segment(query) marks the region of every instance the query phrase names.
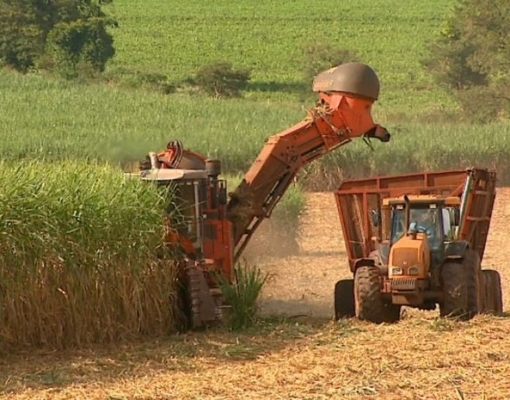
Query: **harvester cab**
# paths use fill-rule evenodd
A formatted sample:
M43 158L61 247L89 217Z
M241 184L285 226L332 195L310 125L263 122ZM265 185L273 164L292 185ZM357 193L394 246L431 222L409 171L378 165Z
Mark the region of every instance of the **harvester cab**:
M216 159L208 159L196 153L185 149L179 140L171 140L163 151L158 153L150 152L145 160L141 161L139 171L127 175L155 184L165 190L165 195L169 200L165 208L164 217L166 228L163 243L166 248L174 253L178 262L178 284L180 291L179 307L176 318L180 330L186 330L191 327L201 327L208 322L212 323L222 319L222 313L226 307L223 301L217 278L218 273L229 281L233 280L232 255L234 245L232 233L232 225L227 216L228 197L226 180L220 178L221 172L221 161Z
M216 225L229 223L226 218L227 194L226 181L219 178L221 165L218 160L206 160L204 170L177 169L157 169L143 170L137 175L141 180L154 182L158 186L164 187L170 201L167 205L165 211L166 224L168 228L166 243L178 244L181 251L188 257L196 260L213 259L220 261L229 257L218 255L218 249L214 245L218 243L218 238L211 242L212 233L217 226L212 225L213 217ZM231 240L227 240L227 243L220 243L224 246L231 247Z
M372 105L379 97L380 83L375 71L365 64L355 62L344 64L321 73L314 79L313 90L320 96L316 104L302 121L287 129L268 138L265 142L262 149L237 188L227 196L226 182L218 178L221 168L218 160L210 160L203 156L183 148L182 143L176 140L169 142L166 149L158 153L151 152L140 164L140 171L134 174L145 181L155 181L159 185L173 187L172 203L167 221L169 228L164 242L169 246L180 247L182 256L179 269L183 277L181 281L187 287L185 304L191 304L190 311L186 313L190 327L198 327L222 321L224 306L216 277L218 273L232 283L235 279L235 266L253 235L264 219L268 218L301 169L315 160L357 138L378 140L384 143L390 141L390 134L385 128L375 123L371 115ZM176 221L175 212L182 214L186 218Z
M460 316L468 318L482 311L502 311L500 277L496 271L480 269L487 238L495 195L496 173L482 169L470 169L466 171L446 171L424 174L400 175L345 182L336 194L345 242L354 279L338 281L335 290L335 312L337 318L352 316L374 322L394 322L399 319L402 305L433 311L438 303L441 316Z

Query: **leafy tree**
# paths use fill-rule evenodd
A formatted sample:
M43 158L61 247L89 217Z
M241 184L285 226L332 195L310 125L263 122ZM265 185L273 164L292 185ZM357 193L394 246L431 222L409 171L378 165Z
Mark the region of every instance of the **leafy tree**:
M103 72L107 62L115 53L112 36L107 33L105 23L100 19L96 18L86 19L81 19L68 23L58 23L50 32L47 39L45 55L45 61L50 63L59 72L63 75L69 77L73 77L88 70L94 72Z
M466 113L482 120L487 120L495 117L502 112L510 110L510 96L506 94L510 89L510 2L506 0L459 0L451 17L445 21L445 27L441 30L439 38L429 45L429 56L421 62L434 77L439 84L454 91L455 95L461 106Z
M19 71L24 72L33 67L57 71L66 76L75 76L80 69L88 68L93 71L102 72L107 62L114 54L113 39L106 29L110 26L116 26L116 22L107 16L102 10L102 5L112 0L0 0L0 59L5 64Z
M44 27L48 23L43 17L45 9L44 1L24 0L0 0L0 58L3 63L16 69L22 71L26 71L43 51L44 47L45 35Z
M230 62L221 61L210 64L204 66L199 69L196 75L195 83L199 88L216 97L237 97L241 95L241 91L245 89L250 79L251 71L248 69L234 69Z

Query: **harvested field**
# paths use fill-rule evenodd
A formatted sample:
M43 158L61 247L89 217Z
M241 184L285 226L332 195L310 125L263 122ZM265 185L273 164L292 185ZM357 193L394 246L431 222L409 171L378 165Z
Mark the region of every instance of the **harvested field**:
M510 320L506 317L478 317L467 323L454 323L437 319L437 312L408 313L399 324L376 326L356 321L331 323L333 286L337 278L347 275L346 261L332 194L308 194L308 205L302 224L302 256L273 260L264 268L275 274L264 294L263 312L305 316L281 320L270 318L251 331L240 334L213 331L172 337L162 342L149 342L117 348L104 348L77 352L15 355L2 359L0 366L1 398L30 399L268 399L366 399L510 399ZM510 251L507 243L506 220L510 214L510 189L499 189L484 266L501 270L504 283L510 278L510 270L505 263ZM507 309L510 305L510 295L503 298Z

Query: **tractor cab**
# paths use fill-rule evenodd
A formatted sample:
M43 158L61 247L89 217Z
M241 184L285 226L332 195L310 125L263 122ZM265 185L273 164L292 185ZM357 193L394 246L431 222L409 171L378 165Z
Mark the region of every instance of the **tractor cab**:
M455 227L458 226L460 201L459 197L442 197L426 195L419 195L417 196L404 196L392 199L385 199L383 202L383 208L390 209L391 221L391 232L390 243L393 244L405 235L410 235L415 237L417 233L425 233L432 249L440 249L445 241L452 241L455 231Z
M389 239L386 243L388 255L388 273L390 278L397 275L404 276L413 276L417 278L426 279L429 275L430 270L442 264L445 257L445 249L455 236L455 229L459 223L460 198L456 197L445 197L429 195L417 195L383 199L382 209L389 217Z

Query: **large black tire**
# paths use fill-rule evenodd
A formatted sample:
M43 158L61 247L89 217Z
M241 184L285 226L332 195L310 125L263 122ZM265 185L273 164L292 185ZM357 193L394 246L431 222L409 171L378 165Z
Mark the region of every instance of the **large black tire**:
M483 279L484 283L484 307L483 312L489 314L499 314L503 312L502 290L501 287L501 278L499 272L494 270L482 270Z
M379 268L371 266L362 266L357 269L354 280L355 306L356 317L361 320L377 323L390 322L397 322L400 318L400 306L391 304L384 304L381 294L381 281L380 283L381 274Z
M441 276L443 287L443 301L440 305L440 317L450 317L462 319L466 319L468 315L467 309L468 307L468 295L466 273L466 268L462 263L448 262L443 265L441 272Z
M483 313L490 314L494 313L495 309L495 294L493 289L494 285L493 280L494 282L494 275L492 274L492 270L482 270L483 292Z
M502 294L501 277L498 271L490 270L493 275L493 285L492 287L494 296L494 314L498 315L503 313L503 299Z
M463 263L466 275L467 297L467 314L466 316L469 320L482 311L482 297L481 299L482 286L480 268L480 258L478 252L468 249L464 256Z
M335 320L338 320L342 318L350 318L355 316L354 286L354 279L344 279L338 281L335 286L334 293L334 300Z

